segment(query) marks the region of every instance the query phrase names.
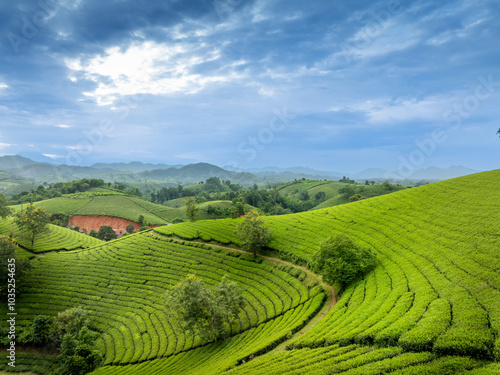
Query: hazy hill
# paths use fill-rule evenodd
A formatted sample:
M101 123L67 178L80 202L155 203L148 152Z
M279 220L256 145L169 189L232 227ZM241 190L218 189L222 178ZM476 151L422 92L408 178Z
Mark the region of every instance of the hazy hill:
M182 165L169 165L161 163L157 164L137 162L137 161L126 163L97 163L92 165L93 168L106 169L111 169L117 171L124 171L128 172L137 173L159 169L178 168L182 167Z
M165 182L178 182L184 184L194 184L212 177L217 177L223 180L231 180L231 182L240 184L246 186L262 182L262 180L253 174L246 172L237 172L229 171L214 165L206 163L199 163L195 164L191 164L178 168L172 168L147 171L137 174L146 180L160 181Z

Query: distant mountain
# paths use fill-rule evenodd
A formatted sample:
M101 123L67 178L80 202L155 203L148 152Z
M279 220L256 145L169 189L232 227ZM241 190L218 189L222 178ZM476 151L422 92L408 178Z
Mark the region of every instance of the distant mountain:
M285 168L275 167L271 167L253 168L249 168L245 170L269 182L283 182L296 180L304 178L306 179L317 180L332 179L336 180L342 177L343 173L328 171L323 171L305 167L291 167ZM229 167L223 167L227 170L237 170L228 166Z
M149 181L149 180L166 182L179 182L185 184L194 184L212 177L217 177L223 180L231 180L231 182L241 184L246 186L262 182L262 180L253 174L246 172L239 172L229 171L214 165L206 163L199 163L195 164L191 164L178 168L168 168L142 172L138 174L142 178Z
M465 176L468 175L480 172L480 171L468 168L461 166L452 166L447 168L430 167L423 169L417 170L408 178L417 179L442 180Z
M18 155L8 155L0 157L0 170L4 170L4 171L8 169L19 168L29 165L37 164L38 162L32 160L28 158Z
M409 171L404 170L404 173L392 172L384 169L376 168L368 169L350 176L349 177L358 181L366 179L383 180L381 179L412 180L420 180L437 181L460 177L480 172L479 171L461 166L452 166L447 168L431 167Z
M362 170L364 171L351 175L353 176L349 176L350 178L355 180L370 179L381 179L389 173L387 170L380 168L369 168L371 169Z
M159 164L145 163L134 161L127 163L97 163L92 165L91 167L101 169L110 169L118 171L123 171L135 173L139 173L152 170L174 168L179 168L184 165L169 165L161 163Z

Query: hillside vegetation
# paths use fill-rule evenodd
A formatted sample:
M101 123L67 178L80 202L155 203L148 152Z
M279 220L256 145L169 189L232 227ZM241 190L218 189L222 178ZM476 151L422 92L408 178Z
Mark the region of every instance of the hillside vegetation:
M332 208L297 214L266 218L266 223L275 235L269 246L291 259L309 261L321 242L333 234L348 234L357 242L376 252L380 264L368 277L347 288L332 312L308 333L289 345L289 349L314 348L320 346L362 344L369 345L396 346L409 351L429 351L442 355L460 355L499 360L500 356L500 261L498 255L500 244L500 197L498 186L500 171L488 172L446 181ZM221 220L213 222L184 223L174 226L158 228L158 232L188 238L198 238L238 244L238 240L233 231L239 220Z
M149 202L139 198L128 195L118 193L100 192L88 192L86 193L80 193L64 195L60 197L46 200L34 203L34 206L43 208L53 215L64 214L70 217L75 215L92 216L107 216L116 217L137 222L141 214L149 225L163 225L171 222L177 218L184 220L188 220L185 212L185 200L181 198L179 207L169 207ZM230 201L212 201L200 204L199 219L209 219L210 215L207 212L208 206L217 207L225 207L230 208L232 204ZM21 205L11 206L15 212L20 211L23 206ZM246 205L247 209L251 209L253 207Z
M47 233L40 235L35 239L33 253L40 253L48 251L63 250L74 250L87 248L102 244L102 241L78 232L57 226L48 224ZM28 239L26 239L26 230L21 230L14 224L12 219L0 221L0 234L6 235L6 236L12 233L19 245L30 250L31 245ZM23 255L32 254L27 252L23 252Z
M98 344L105 355L105 365L92 373L97 375L174 374L362 374L498 374L500 355L500 193L500 169L405 190L344 205L289 215L264 217L265 225L274 232L268 252L295 262L307 264L322 242L333 235L345 234L377 255L377 266L368 275L346 287L336 304L322 318L320 313L309 326L303 327L323 306L325 296L321 287L303 283L265 261L253 261L251 256L220 247L216 243L241 246L235 230L241 219L206 220L160 227L87 249L48 255L33 261L34 270L26 292L17 303L21 311L19 323L25 325L38 314L52 315L79 304L90 310L97 329L102 333ZM224 340L204 345L199 338L179 331L169 322L162 308L161 295L188 273L193 273L214 286L226 273L243 287L248 304L237 323L229 328L233 335ZM29 354L19 360L28 362ZM0 311L5 316L6 305ZM35 360L34 365L44 366Z
M78 305L90 310L96 329L103 333L98 345L105 355L105 365L120 365L171 356L183 352L188 352L202 344L199 337L183 332L168 319L162 300L163 294L188 274L195 274L210 285L215 285L226 274L243 288L243 294L247 303L237 322L228 328L233 337L224 340L235 345L233 355L225 358L225 365L233 365L243 359L283 340L289 332L294 332L299 329L322 307L325 296L319 286L308 288L294 277L267 264L253 261L252 257L229 250L216 249L206 245L178 242L146 232L142 232L86 250L48 255L33 262L34 269L22 298L16 303L20 312L17 322L19 326L27 326L34 317L41 313L52 316L66 309ZM2 305L0 311L5 314L7 306ZM226 344L212 344L220 348ZM210 346L203 346L202 353Z

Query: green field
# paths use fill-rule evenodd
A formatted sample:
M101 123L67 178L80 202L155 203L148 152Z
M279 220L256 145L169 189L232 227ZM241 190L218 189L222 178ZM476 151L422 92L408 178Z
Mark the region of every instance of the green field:
M172 207L171 206L155 204L142 199L117 193L108 193L104 191L98 192L71 194L60 197L33 203L35 206L43 208L52 214L62 213L71 216L78 215L91 216L95 215L100 216L108 216L121 218L137 222L140 215L144 216L146 222L151 225L163 225L171 222L177 218L188 220L185 213L185 198L176 200L176 205ZM216 207L230 207L232 203L229 201L212 201L199 204L199 219L203 220L210 218L206 211L209 205ZM17 205L12 207L15 212L19 211L26 205ZM247 205L247 209L251 210L252 206Z
M215 246L215 242L227 245L240 246L234 231L241 219L206 220L160 227L84 250L48 254L34 261L34 269L26 293L19 300L20 324L26 324L38 314L51 315L78 304L90 310L97 329L102 333L98 343L105 356L105 365L92 373L106 375L117 374L335 374L499 374L500 346L500 169L405 190L345 205L296 214L263 218L274 235L268 254L307 264L321 243L331 235L344 233L377 254L378 265L370 274L346 288L333 308L322 317L316 313L325 306L323 288L304 283L277 268L272 262L252 262L251 257ZM180 331L169 322L162 307L161 295L188 273L194 273L213 286L226 273L243 287L247 305L238 322L231 327L232 337L202 346L199 338ZM35 357L32 363L48 373ZM302 333L294 334L311 320ZM203 245L190 240L212 243ZM7 313L3 305L0 314Z
M349 184L342 182L330 181L302 180L298 180L283 185L277 189L278 192L288 198L293 199L300 199L300 194L306 190L312 200L317 193L322 192L325 194L325 200L314 207L314 209L326 208L343 204L349 203L348 197L339 193L339 190L345 187L349 187L353 188L356 194L369 198L390 193L390 192L402 190L406 189L406 187L397 185L391 185L393 190L388 190L381 184L368 185L360 184Z
M36 253L40 253L48 251L63 250L71 250L87 248L102 244L102 241L78 232L57 226L49 224L47 233L41 234L36 237L33 251ZM26 231L20 230L13 223L12 219L0 221L0 234L9 235L12 230L15 239L23 248L31 250L31 245L30 241L26 239ZM26 255L25 251L22 255Z

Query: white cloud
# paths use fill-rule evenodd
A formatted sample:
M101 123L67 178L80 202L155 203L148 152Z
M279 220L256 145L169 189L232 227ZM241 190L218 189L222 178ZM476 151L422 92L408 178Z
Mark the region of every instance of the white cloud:
M440 121L443 113L449 106L452 101L451 96L431 96L423 99L407 98L399 98L395 100L385 99L372 100L357 104L351 108L355 110L365 112L372 123L390 123L417 120Z
M58 125L54 125L55 127L62 128L71 128L71 127L70 125L60 124Z
M110 105L122 95L147 94L159 95L176 93L193 94L214 83L225 82L238 78L238 74L232 71L231 63L226 66L221 64L209 72L200 73L194 72L194 69L205 63L212 62L220 59L220 51L203 44L160 44L153 42L134 43L126 49L115 47L106 50L104 55L94 56L86 60L80 59L66 60L67 67L81 74L84 78L95 82L98 86L94 91L83 94L94 99L101 105Z
M42 155L50 158L53 159L65 158L66 156L59 155L55 154L42 154Z
M6 89L10 87L6 84L1 82L0 82L0 90Z
M0 144L0 149L8 148L9 147L13 146L13 144L1 143Z

